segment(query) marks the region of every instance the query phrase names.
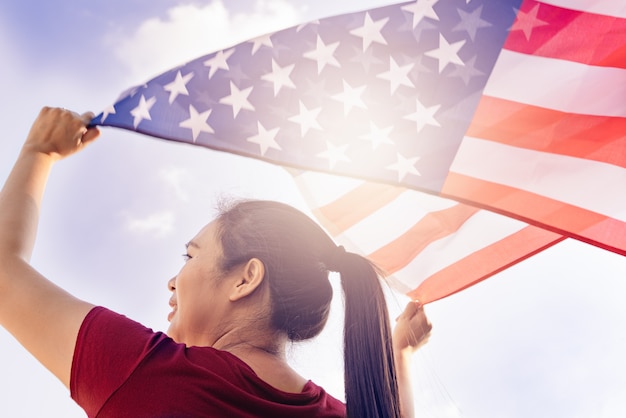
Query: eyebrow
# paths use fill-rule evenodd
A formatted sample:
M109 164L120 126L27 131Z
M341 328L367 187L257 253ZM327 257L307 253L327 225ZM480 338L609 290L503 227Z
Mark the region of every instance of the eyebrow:
M193 247L195 248L199 248L198 244L197 244L192 240L185 244L185 248Z

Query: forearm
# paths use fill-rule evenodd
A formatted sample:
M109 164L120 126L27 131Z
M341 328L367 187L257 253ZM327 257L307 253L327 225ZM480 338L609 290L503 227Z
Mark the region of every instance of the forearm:
M401 351L399 350L394 356L399 393L401 414L402 418L414 418L414 404L411 375L410 377L411 360L413 353L407 350Z
M24 260L29 260L33 250L39 219L39 212L45 187L54 157L34 150L25 145L20 154L0 194L0 259L7 257L18 257ZM0 280L9 279L0 274Z

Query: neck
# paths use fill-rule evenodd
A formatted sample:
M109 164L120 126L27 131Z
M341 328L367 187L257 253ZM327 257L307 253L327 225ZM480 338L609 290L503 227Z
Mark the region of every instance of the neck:
M270 356L281 359L285 359L285 349L287 338L279 334L260 330L256 330L249 332L241 330L231 330L218 338L212 346L217 349L229 352L239 357L247 357L251 355L261 355Z

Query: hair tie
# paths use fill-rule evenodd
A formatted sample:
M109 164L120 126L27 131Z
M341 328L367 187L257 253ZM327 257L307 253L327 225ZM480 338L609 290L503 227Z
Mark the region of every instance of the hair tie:
M341 268L343 258L346 252L345 248L342 245L338 245L332 253L327 263L327 267L329 271L339 272Z

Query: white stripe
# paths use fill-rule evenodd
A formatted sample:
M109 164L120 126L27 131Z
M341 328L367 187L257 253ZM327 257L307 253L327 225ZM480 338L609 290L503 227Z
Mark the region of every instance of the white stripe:
M403 234L413 225L417 223L430 212L446 209L458 203L453 201L407 189L395 199L366 218L336 237L337 241L349 243L358 247L363 254L369 254L393 241Z
M472 177L524 190L554 199L626 222L626 169L605 163L578 158L524 149L471 137L465 137L453 163L450 171Z
M466 221L456 234L435 241L426 248L407 266L393 275L395 279L413 290L426 278L466 257L470 256L475 252L504 239L528 226L523 222L487 211L479 211Z
M537 106L578 114L626 117L626 70L614 68L592 66L563 60L533 56L507 50L502 50L484 91L485 95Z
M622 0L544 0L543 3L563 8L585 12L626 18L626 3Z

